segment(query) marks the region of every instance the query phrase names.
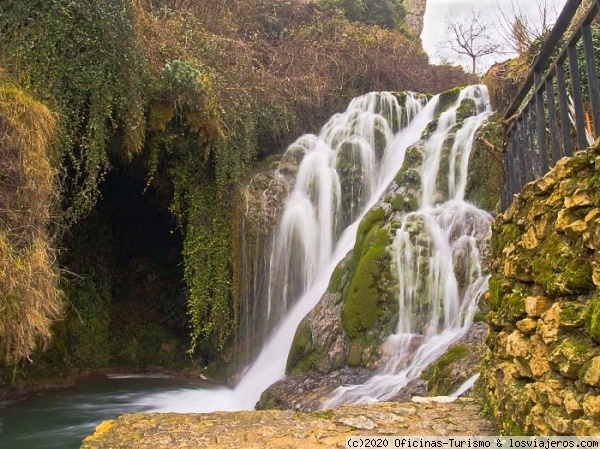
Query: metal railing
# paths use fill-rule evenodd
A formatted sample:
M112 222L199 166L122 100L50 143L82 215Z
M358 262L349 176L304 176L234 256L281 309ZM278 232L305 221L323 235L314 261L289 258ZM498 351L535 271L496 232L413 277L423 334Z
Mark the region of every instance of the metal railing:
M526 80L504 116L506 137L505 176L501 199L503 211L510 205L513 195L520 192L527 183L544 175L562 156L571 156L574 151L587 148L600 133L600 94L597 65L600 60L600 49L597 57L595 53L593 31L600 28L592 23L600 11L600 0L594 0L577 24L570 26L583 0L568 0L540 52Z

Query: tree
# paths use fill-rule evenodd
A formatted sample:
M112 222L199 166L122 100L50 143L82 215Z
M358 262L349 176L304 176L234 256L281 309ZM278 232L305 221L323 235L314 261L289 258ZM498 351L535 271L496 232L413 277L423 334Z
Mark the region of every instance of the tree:
M376 25L391 30L398 29L405 17L405 10L400 0L321 0L319 3L322 8L326 10L337 9L343 12L345 16L349 21L356 22L360 22L372 25Z
M536 44L544 41L553 24L554 19L558 14L559 9L556 0L535 0L535 5L529 5L529 8L525 8L522 3L516 0L512 0L509 6L504 0L501 7L499 0L497 0L495 9L496 17L496 22L495 27L499 34L499 38L503 41L508 51L520 56L529 54L536 45Z
M472 9L469 17L457 19L446 18L447 32L447 40L444 45L457 54L469 57L472 63L472 73L475 74L477 70L477 60L482 57L501 52L502 47L502 43L494 41L490 38L490 34L491 25L484 21L481 16L481 11L476 11Z

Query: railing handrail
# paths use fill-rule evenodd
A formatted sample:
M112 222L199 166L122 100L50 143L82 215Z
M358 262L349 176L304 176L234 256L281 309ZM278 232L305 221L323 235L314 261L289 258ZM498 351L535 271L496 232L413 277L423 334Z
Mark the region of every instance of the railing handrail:
M542 48L527 76L521 88L514 98L509 108L506 112L504 118L509 119L517 112L526 96L534 85L534 74L541 71L544 65L550 58L553 52L559 43L562 37L568 29L572 19L583 0L568 0L565 5Z
M523 84L504 115L506 143L504 181L502 188L502 208L506 209L512 201L512 195L519 193L525 184L543 175L563 156L571 156L574 150L584 150L600 133L600 84L597 67L600 63L600 55L596 56L600 46L593 32L595 27L592 23L600 13L600 0L593 0L578 22L572 25L572 31L565 37L583 0L568 0L565 5ZM553 54L558 48L560 53L553 59Z

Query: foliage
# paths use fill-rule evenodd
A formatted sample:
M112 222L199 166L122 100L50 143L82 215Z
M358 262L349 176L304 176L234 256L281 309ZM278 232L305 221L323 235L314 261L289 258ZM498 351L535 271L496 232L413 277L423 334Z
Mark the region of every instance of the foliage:
M55 136L56 124L54 117L48 109L14 86L5 82L0 85L0 363L13 364L31 355L39 342L46 343L51 339L51 325L62 313L62 304L60 292L56 287L58 275L54 262L55 254L46 231L50 216L49 211L54 198L54 173L48 159L48 148Z
M364 16L354 23L337 9L320 9L316 3L286 0L249 2L240 0L191 2L176 0L83 0L75 3L69 0L7 0L0 3L0 56L9 74L55 110L58 120L57 139L48 160L60 179L60 207L42 195L37 197L60 231L82 219L96 207L105 177L111 167L143 162L148 173L147 188L154 188L171 201L170 211L177 220L184 237L183 252L192 352L214 356L224 347L235 326L231 280L232 246L230 232L232 195L240 177L255 157L264 157L285 147L298 134L319 128L327 116L346 107L352 97L373 90L409 90L435 92L471 81L460 69L446 67L433 68L418 43L395 31L402 10L397 2L378 2L382 9L370 8L370 2L361 3ZM103 313L110 300L96 307L95 296L69 292L77 303L69 312L69 323L77 323L76 312L96 317L94 330L84 329L74 341L80 342L89 330L93 346L102 345ZM84 282L74 290L93 288ZM81 274L91 274L78 265Z
M347 19L352 22L361 22L366 24L375 25L388 29L398 29L402 23L405 16L405 11L402 3L398 0L320 0L320 5L324 10L338 9L342 11Z
M26 2L7 0L0 5L0 57L4 62L6 70L22 85L32 89L59 114L59 137L53 156L55 166L62 166L64 216L66 222L71 222L89 212L94 205L98 195L98 186L109 167L108 144L119 134L123 142L118 147L120 156L127 158L141 151L144 139L144 91L147 87L143 63L136 43L130 2L123 0L87 0L76 2L68 0L34 0Z

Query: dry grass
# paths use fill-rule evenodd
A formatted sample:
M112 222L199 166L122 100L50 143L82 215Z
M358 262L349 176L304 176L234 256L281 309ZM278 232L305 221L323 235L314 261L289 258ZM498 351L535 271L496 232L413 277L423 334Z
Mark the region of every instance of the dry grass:
M0 83L0 361L11 364L29 356L39 344L47 342L51 337L50 328L53 321L60 317L62 310L61 294L57 288L58 274L50 238L47 231L52 206L56 198L54 183L55 175L49 160L48 149L56 131L56 120L48 109L14 86Z

